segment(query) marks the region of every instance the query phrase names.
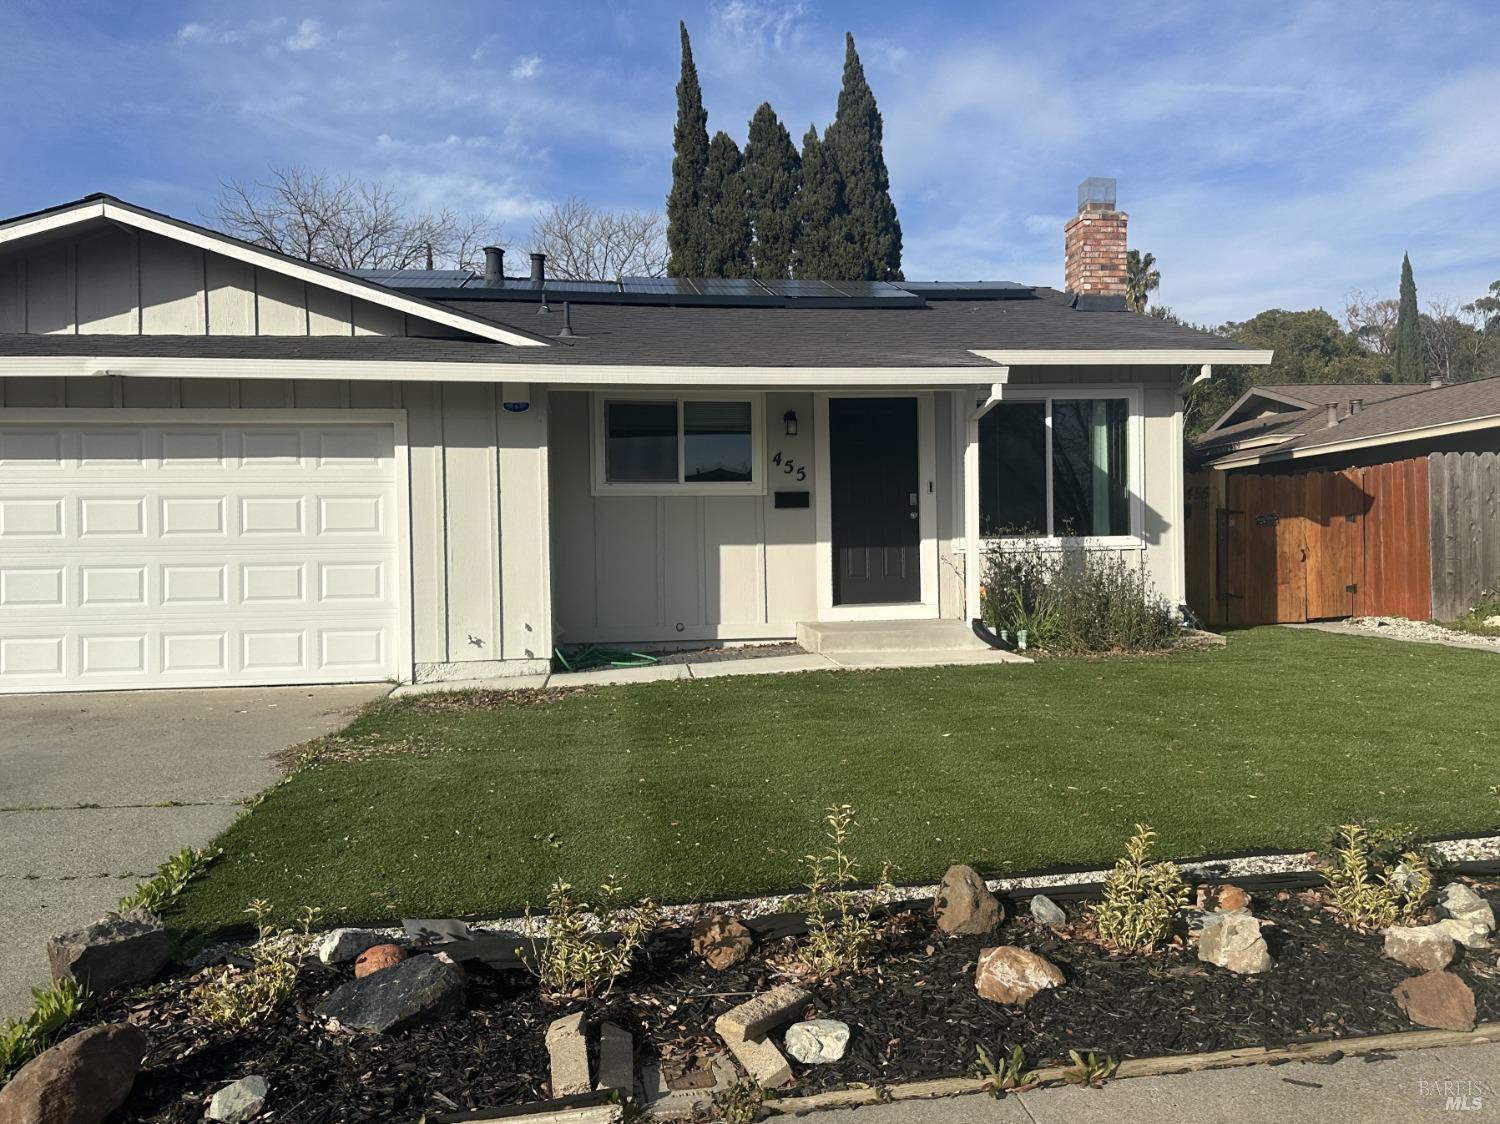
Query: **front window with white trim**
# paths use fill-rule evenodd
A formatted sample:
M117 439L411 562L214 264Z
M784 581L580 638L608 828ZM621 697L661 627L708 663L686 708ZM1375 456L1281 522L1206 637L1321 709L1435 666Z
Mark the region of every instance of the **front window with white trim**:
M601 395L596 398L595 485L598 492L668 493L681 492L760 491L764 489L760 454L762 405L760 399L705 396L686 398L615 396Z
M1100 394L1089 392L1074 396L1042 395L997 403L979 422L980 530L985 538L1036 536L1051 538L1114 539L1139 536L1135 476L1139 452L1138 413L1131 392Z

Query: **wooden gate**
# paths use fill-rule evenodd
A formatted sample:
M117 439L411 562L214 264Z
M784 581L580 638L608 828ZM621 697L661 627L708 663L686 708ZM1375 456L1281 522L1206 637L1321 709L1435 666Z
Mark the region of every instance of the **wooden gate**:
M1364 468L1287 473L1230 473L1216 481L1197 473L1190 480L1188 543L1190 605L1213 624L1289 623L1372 614L1399 615L1426 620L1431 599L1428 547L1427 460L1415 459ZM1223 498L1204 504L1217 491Z

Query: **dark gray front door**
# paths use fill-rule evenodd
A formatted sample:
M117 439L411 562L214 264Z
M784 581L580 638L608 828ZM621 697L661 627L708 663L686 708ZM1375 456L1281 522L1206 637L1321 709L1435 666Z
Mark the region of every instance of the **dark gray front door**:
M835 605L911 603L921 601L919 562L920 535L917 400L913 398L832 398L829 403L829 428Z

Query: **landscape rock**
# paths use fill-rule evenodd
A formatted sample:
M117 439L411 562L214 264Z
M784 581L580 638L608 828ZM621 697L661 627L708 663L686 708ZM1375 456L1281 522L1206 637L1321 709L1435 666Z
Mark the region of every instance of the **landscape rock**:
M354 972L356 978L363 978L380 971L394 966L407 959L407 953L398 945L392 943L376 944L359 953L355 959Z
M0 1092L0 1124L100 1124L127 1099L148 1046L143 1031L127 1022L92 1027L60 1042L28 1062Z
M719 1017L715 1023L715 1030L729 1045L742 1040L759 1038L772 1029L795 1018L812 1000L812 995L805 990L790 984L781 984L733 1008Z
M321 1018L337 1020L343 1026L380 1033L401 1030L453 1017L464 1009L463 979L455 969L430 955L417 955L389 968L344 984L331 993L315 1010Z
M244 1124L260 1114L264 1108L269 1092L269 1084L265 1078L258 1075L250 1075L222 1087L211 1098L205 1113L205 1119L230 1124Z
M329 966L351 961L370 948L389 942L389 938L383 934L369 930L354 928L338 928L327 933L317 942L316 953L322 963Z
M719 915L699 921L692 930L691 945L693 952L704 959L714 970L723 970L738 964L748 957L752 943L750 931L734 917Z
M787 1053L803 1064L824 1064L838 1061L844 1056L850 1037L850 1028L845 1022L829 1019L813 1019L794 1024L787 1029L784 1042Z
M633 1040L629 1032L612 1022L606 1020L600 1024L598 1048L598 1076L595 1085L596 1089L617 1089L627 1096L632 1095L635 1083Z
M151 982L168 963L172 954L172 940L157 918L146 910L136 910L123 914L111 914L85 928L56 936L47 943L51 977L56 981L71 980L87 985L95 995L103 995L122 987Z
M1198 910L1231 912L1250 908L1250 895L1240 887L1232 884L1202 884L1197 887L1195 898L1195 906Z
M1495 928L1494 912L1488 902L1467 885L1460 883L1452 883L1444 887L1439 897L1438 909L1440 917L1470 922L1483 927L1487 934Z
M1205 918L1198 944L1199 959L1241 974L1254 974L1269 970L1274 964L1261 932L1261 922L1245 909L1211 913Z
M978 992L985 999L1002 1004L1023 1005L1041 990L1057 987L1066 982L1062 973L1056 965L1040 955L1015 946L998 946L981 950L976 968L975 985Z
M1003 919L1003 907L987 887L982 877L973 868L963 865L954 865L945 873L934 900L938 929L947 934L983 935L994 931Z
M787 1061L775 1044L762 1036L728 1041L730 1050L753 1081L764 1089L776 1089L792 1080L793 1074Z
M1427 972L1397 984L1392 993L1399 1007L1416 1025L1463 1032L1474 1029L1476 1019L1475 998L1470 988L1454 973L1444 970Z
M1404 965L1424 972L1441 970L1450 963L1455 953L1455 940L1438 925L1415 926L1393 926L1385 930L1384 955Z
M551 1095L557 1098L588 1092L592 1090L587 1042L584 1029L585 1012L579 1012L556 1020L549 1025L545 1035L545 1042L550 1061Z
M1478 915L1459 918L1445 918L1435 923L1434 927L1446 934L1455 941L1472 950L1482 950L1489 947L1490 930Z
M1029 906L1031 917L1040 924L1051 926L1066 924L1067 916L1064 910L1049 898L1044 895L1038 894L1031 897Z

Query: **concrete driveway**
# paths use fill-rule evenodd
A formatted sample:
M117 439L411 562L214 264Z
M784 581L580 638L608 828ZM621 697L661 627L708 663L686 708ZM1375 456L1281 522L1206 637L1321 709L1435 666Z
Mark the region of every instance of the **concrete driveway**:
M17 1014L29 1004L30 988L47 980L45 944L49 935L95 921L163 861L186 846L202 846L230 824L248 799L277 779L278 769L271 757L285 748L340 728L355 708L388 692L387 685L40 695L0 697L0 1019Z

